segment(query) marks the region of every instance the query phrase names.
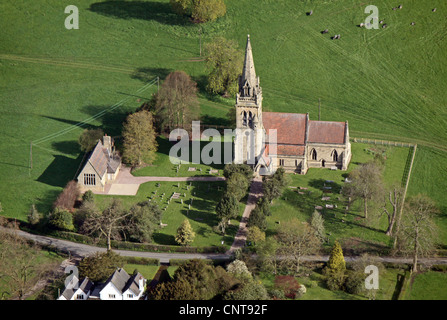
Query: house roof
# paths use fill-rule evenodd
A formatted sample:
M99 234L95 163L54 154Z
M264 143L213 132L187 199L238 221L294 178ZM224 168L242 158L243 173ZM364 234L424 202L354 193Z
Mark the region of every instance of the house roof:
M79 290L85 294L86 294L92 289L93 285L93 283L88 279L90 278L86 277L79 286L79 288L76 288L72 286L70 286L63 291L62 296L63 296L68 300L70 300L73 296Z
M267 134L269 129L277 129L277 144L301 145L305 145L306 133L306 126L307 114L289 113L267 112L262 112L262 121Z
M344 144L345 142L346 122L318 121L309 121L309 130L308 143L317 143Z
M108 149L104 146L101 140L99 140L92 152L88 160L88 161L101 179L105 173L115 173L119 166L121 162L120 158L116 155L112 155Z
M134 294L138 295L140 290L138 281L144 277L139 273L131 276L122 268L118 268L109 278L104 285L106 285L111 282L115 287L121 294L130 289Z

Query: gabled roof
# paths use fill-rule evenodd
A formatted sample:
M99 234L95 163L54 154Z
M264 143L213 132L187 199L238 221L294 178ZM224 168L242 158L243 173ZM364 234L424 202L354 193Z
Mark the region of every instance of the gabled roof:
M131 276L123 269L119 267L108 279L104 284L104 287L111 282L122 295L125 291L130 290L136 295L138 295L140 290L138 281L145 278L139 273Z
M71 286L64 290L62 294L67 300L70 300L74 295L79 290L85 294L86 294L92 289L93 285L93 283L88 279L90 278L86 277L79 286L79 288L73 287Z
M268 136L268 129L277 129L277 144L292 145L305 145L305 141L306 125L307 114L289 113L267 112L262 112L262 122Z
M311 143L339 144L344 144L345 142L346 122L321 121L310 121L309 126L309 131L308 142Z
M98 141L88 160L88 161L99 176L101 180L105 173L115 173L121 162L120 158L116 155L112 155L108 149L104 146L101 140Z
M92 153L88 161L101 178L102 178L107 171L108 159L105 152L104 151L103 145L101 140L99 140Z

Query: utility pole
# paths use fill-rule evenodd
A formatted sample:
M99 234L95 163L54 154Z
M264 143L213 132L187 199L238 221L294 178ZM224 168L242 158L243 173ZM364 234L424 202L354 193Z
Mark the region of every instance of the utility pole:
M200 58L202 55L202 26L200 26L199 33L199 44Z
M319 97L318 112L318 119L320 122L321 118L321 100Z
M31 171L33 166L32 153L32 142L30 142L30 156L29 171L29 176L31 176Z

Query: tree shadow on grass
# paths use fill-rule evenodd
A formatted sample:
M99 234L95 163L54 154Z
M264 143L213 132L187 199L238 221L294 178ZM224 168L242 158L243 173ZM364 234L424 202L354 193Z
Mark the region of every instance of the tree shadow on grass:
M91 4L89 10L98 14L110 17L122 19L136 19L150 21L155 21L164 24L181 26L191 24L190 20L186 17L178 15L173 11L170 4L166 2L140 1L105 1Z
M173 70L165 68L164 68L139 67L141 68L137 68L132 74L130 78L139 80L145 83L148 83L152 81L157 77L159 77L160 81L162 81L167 77L169 73L173 71Z
M153 237L154 243L162 245L178 245L175 240L175 237L172 235L165 234L160 232L155 232L153 235Z
M38 178L37 181L53 186L64 188L68 182L76 178L74 177L81 162L83 158L83 154L82 153L75 159L64 156L58 155L53 155L54 159L52 162Z

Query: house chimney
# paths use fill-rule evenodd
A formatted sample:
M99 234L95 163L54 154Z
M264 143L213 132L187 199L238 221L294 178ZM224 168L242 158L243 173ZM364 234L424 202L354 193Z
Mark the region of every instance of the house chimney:
M112 140L110 136L105 135L103 138L103 144L104 148L106 148L107 149L109 154L113 153L112 152Z

